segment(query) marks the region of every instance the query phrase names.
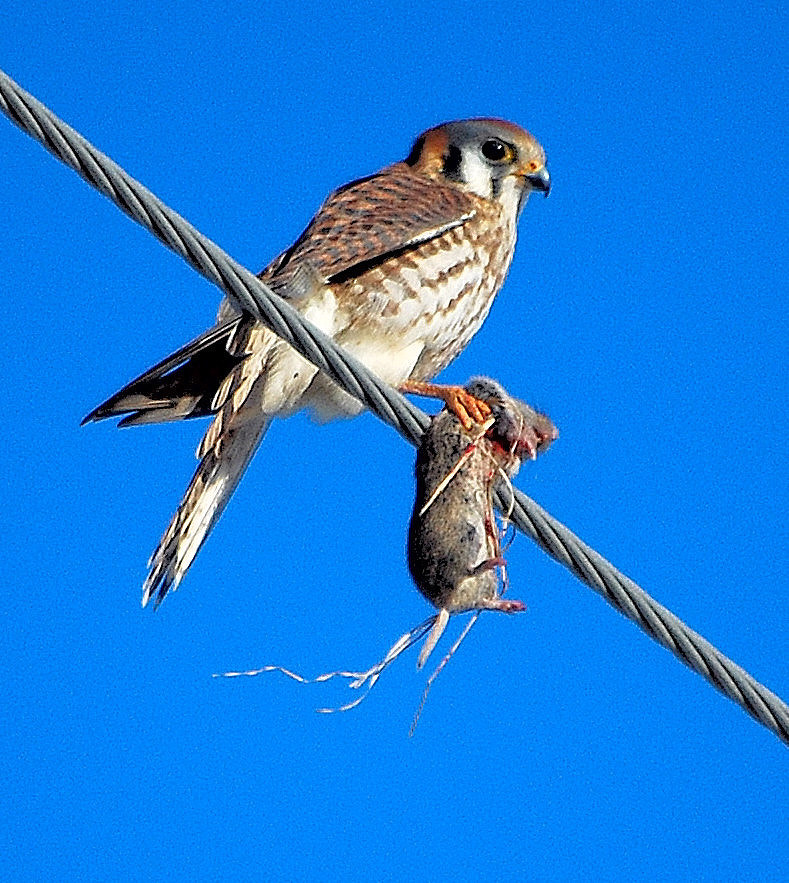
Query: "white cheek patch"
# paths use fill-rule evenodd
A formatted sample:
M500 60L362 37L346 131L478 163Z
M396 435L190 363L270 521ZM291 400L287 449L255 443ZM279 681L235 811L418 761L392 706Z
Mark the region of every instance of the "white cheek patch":
M466 151L463 156L460 172L467 189L481 197L488 199L493 197L490 167L474 152Z

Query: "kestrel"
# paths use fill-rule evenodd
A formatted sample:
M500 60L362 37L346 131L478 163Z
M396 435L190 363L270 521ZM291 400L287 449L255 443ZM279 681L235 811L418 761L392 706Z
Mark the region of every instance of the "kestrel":
M431 379L461 352L481 326L508 271L515 247L517 219L531 191L549 192L550 184L543 148L526 130L501 119L474 119L438 125L419 136L407 158L332 192L297 241L258 275L303 314L381 378L394 386ZM143 606L155 595L157 605L178 586L227 503L263 437L272 418L310 407L322 419L359 414L362 407L266 327L224 300L213 327L127 385L86 417L85 422L123 415L120 427L215 415L196 453L200 462L181 503L150 560L143 592Z

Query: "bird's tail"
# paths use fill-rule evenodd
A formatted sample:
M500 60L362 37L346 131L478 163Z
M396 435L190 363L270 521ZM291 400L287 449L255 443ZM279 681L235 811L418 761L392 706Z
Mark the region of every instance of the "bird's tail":
M235 354L231 352L234 339L247 329L250 323L238 315L216 325L132 381L85 417L82 424L120 416L119 426L140 425L208 416L216 412L213 402L217 392L227 376L243 361L245 354Z
M225 507L264 436L271 420L266 414L249 415L236 425L225 426L221 432L212 431L215 427L211 427L198 452L201 459L184 497L149 562L149 573L143 588L143 607L154 596L157 607L170 590L175 590ZM221 413L216 419L218 425L221 421Z

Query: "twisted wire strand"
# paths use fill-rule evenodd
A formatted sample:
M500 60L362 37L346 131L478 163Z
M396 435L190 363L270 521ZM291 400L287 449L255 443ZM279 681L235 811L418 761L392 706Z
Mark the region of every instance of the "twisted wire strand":
M388 424L393 425L411 444L417 444L430 418L299 315L290 304L276 294L53 113L0 70L0 109L19 127L34 138L224 292L240 308L255 316ZM514 504L510 518L513 524L646 633L789 745L789 706L643 590L522 492L514 489ZM510 502L510 491L499 488L496 505L506 510Z

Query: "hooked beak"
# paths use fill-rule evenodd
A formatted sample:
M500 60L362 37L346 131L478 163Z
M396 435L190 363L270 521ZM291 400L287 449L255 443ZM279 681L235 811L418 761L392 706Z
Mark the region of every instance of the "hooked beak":
M524 177L531 189L543 192L546 198L548 196L551 188L551 181L547 168L544 166L536 171L527 173Z

